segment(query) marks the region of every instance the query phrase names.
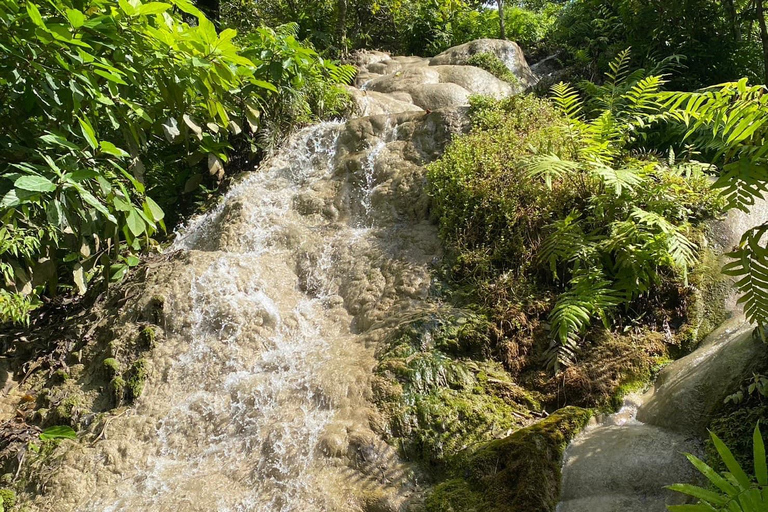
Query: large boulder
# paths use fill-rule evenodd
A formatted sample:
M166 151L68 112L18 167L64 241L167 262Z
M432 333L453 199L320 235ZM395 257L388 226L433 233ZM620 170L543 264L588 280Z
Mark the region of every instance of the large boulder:
M449 49L431 59L430 64L434 66L445 65L465 65L472 56L482 53L491 53L495 55L505 64L508 69L514 73L523 85L527 87L535 85L537 81L526 60L523 51L516 42L494 39L479 39Z

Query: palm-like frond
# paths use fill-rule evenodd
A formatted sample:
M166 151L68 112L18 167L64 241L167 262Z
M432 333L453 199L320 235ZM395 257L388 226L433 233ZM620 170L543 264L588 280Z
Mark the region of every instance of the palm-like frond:
M551 87L551 96L553 101L564 114L570 119L578 119L581 114L583 103L577 91L571 85L561 82Z
M589 172L596 176L604 183L607 188L612 189L617 197L622 195L626 191L631 191L637 186L643 183L643 177L640 173L641 169L627 167L616 169L596 161L588 167Z
M592 318L600 317L608 328L607 309L619 304L622 299L612 287L612 283L603 276L602 272L592 269L583 269L571 279L569 290L560 295L550 315L550 328L553 338L564 344L575 335L582 333L591 322Z
M530 159L527 163L528 176L534 179L543 178L548 188L552 188L553 184L553 180L561 178L566 175L572 174L580 169L580 163L562 159L556 155L552 154L540 155Z
M762 329L766 324L768 317L768 250L762 240L768 231L768 223L745 232L740 248L727 255L734 260L724 266L723 272L727 275L739 278L736 285L742 294L738 302L743 304L745 314L750 321L758 325L758 332L762 333Z

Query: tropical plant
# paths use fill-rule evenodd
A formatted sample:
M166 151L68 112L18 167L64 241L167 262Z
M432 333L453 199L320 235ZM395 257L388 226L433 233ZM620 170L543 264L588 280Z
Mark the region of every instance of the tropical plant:
M266 105L274 105L287 87L300 91L313 75L326 77L328 83L349 77L349 72L330 64L286 34L263 28L239 46L234 29L218 31L188 0L143 3L139 0L55 0L47 3L34 0L2 0L0 8L0 122L5 126L0 138L0 269L4 278L0 295L0 321L24 321L43 291L53 296L60 285L72 286L82 295L93 279L116 280L139 262L137 253L156 244L152 237L165 229L165 213L159 203L176 204L179 194L193 190L206 177L214 185L223 178L231 137L258 131Z
M768 509L768 463L763 439L758 424L754 429L753 440L754 476L748 475L735 458L730 450L714 433L710 433L711 440L727 470L721 474L692 454L685 454L689 461L705 476L712 486L712 490L689 484L674 484L667 488L698 499L698 504L670 506L666 507L672 512L712 512L717 511L740 512L762 512Z
M584 103L573 87L562 83L553 87L552 98L566 118L576 159L561 159L557 154L542 154L529 161L529 178L543 180L548 189L565 186L577 191L577 195L585 200L582 207L550 225L539 250L538 259L555 281L566 285L550 314L550 329L553 340L548 360L555 368L572 361L580 337L590 325L593 318L600 318L607 328L610 309L620 304L627 304L660 283L663 275L678 276L683 282L697 258L697 246L690 234L700 206L674 194L687 188L702 200L706 195L706 172L709 166L692 162L676 162L673 156L666 162L631 154L628 149L642 141L648 117L659 112L658 93L665 80L661 76L629 71L629 51L625 50L610 64L605 85L592 88L596 108L592 118L583 116Z
M659 99L665 112L657 118L683 124L687 129L684 138L710 156L710 160L723 169L712 187L721 192L729 207L747 211L768 191L768 92L765 86L749 86L746 78L738 82L725 84L690 93L677 92L660 94ZM768 321L768 251L764 236L768 230L768 222L745 231L738 248L728 255L734 260L725 266L724 273L739 278L736 284L743 296L738 301L743 304L747 317L758 326L757 333L762 337Z

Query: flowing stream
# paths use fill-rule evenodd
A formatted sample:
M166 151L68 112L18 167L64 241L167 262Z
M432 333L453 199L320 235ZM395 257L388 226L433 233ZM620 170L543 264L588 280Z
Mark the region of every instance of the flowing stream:
M317 124L296 134L274 155L230 189L214 209L191 220L144 284L144 297L163 296L164 338L148 357L148 382L136 405L110 420L107 433L94 445L70 450L47 484L49 490L35 501L40 510L93 512L126 511L232 511L286 512L399 510L420 494L419 477L371 427L382 423L370 397L376 346L403 320L429 306L430 266L441 250L435 227L429 222L423 165L441 152L450 135L445 113L406 112Z

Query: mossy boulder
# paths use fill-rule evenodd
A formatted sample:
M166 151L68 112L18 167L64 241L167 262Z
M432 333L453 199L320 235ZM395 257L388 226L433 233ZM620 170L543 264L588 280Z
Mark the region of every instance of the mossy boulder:
M567 443L584 428L591 415L590 411L575 407L567 407L557 411L545 419L515 432L508 437L490 442L467 458L461 470L456 471L456 477L437 485L426 502L428 512L443 512L480 510L494 512L550 512L554 510L560 494L561 472L561 459Z
M482 317L469 315L449 317L438 315L429 315L404 326L393 335L380 354L373 388L375 400L387 421L385 436L400 448L407 458L424 463L439 472L455 463L454 458L461 453L468 453L482 445L532 421L531 410L540 410L537 398L516 384L498 363L481 359L467 359L466 354L481 354L488 330Z
M103 366L109 377L113 378L121 373L121 366L118 360L114 358L106 358L103 362Z

